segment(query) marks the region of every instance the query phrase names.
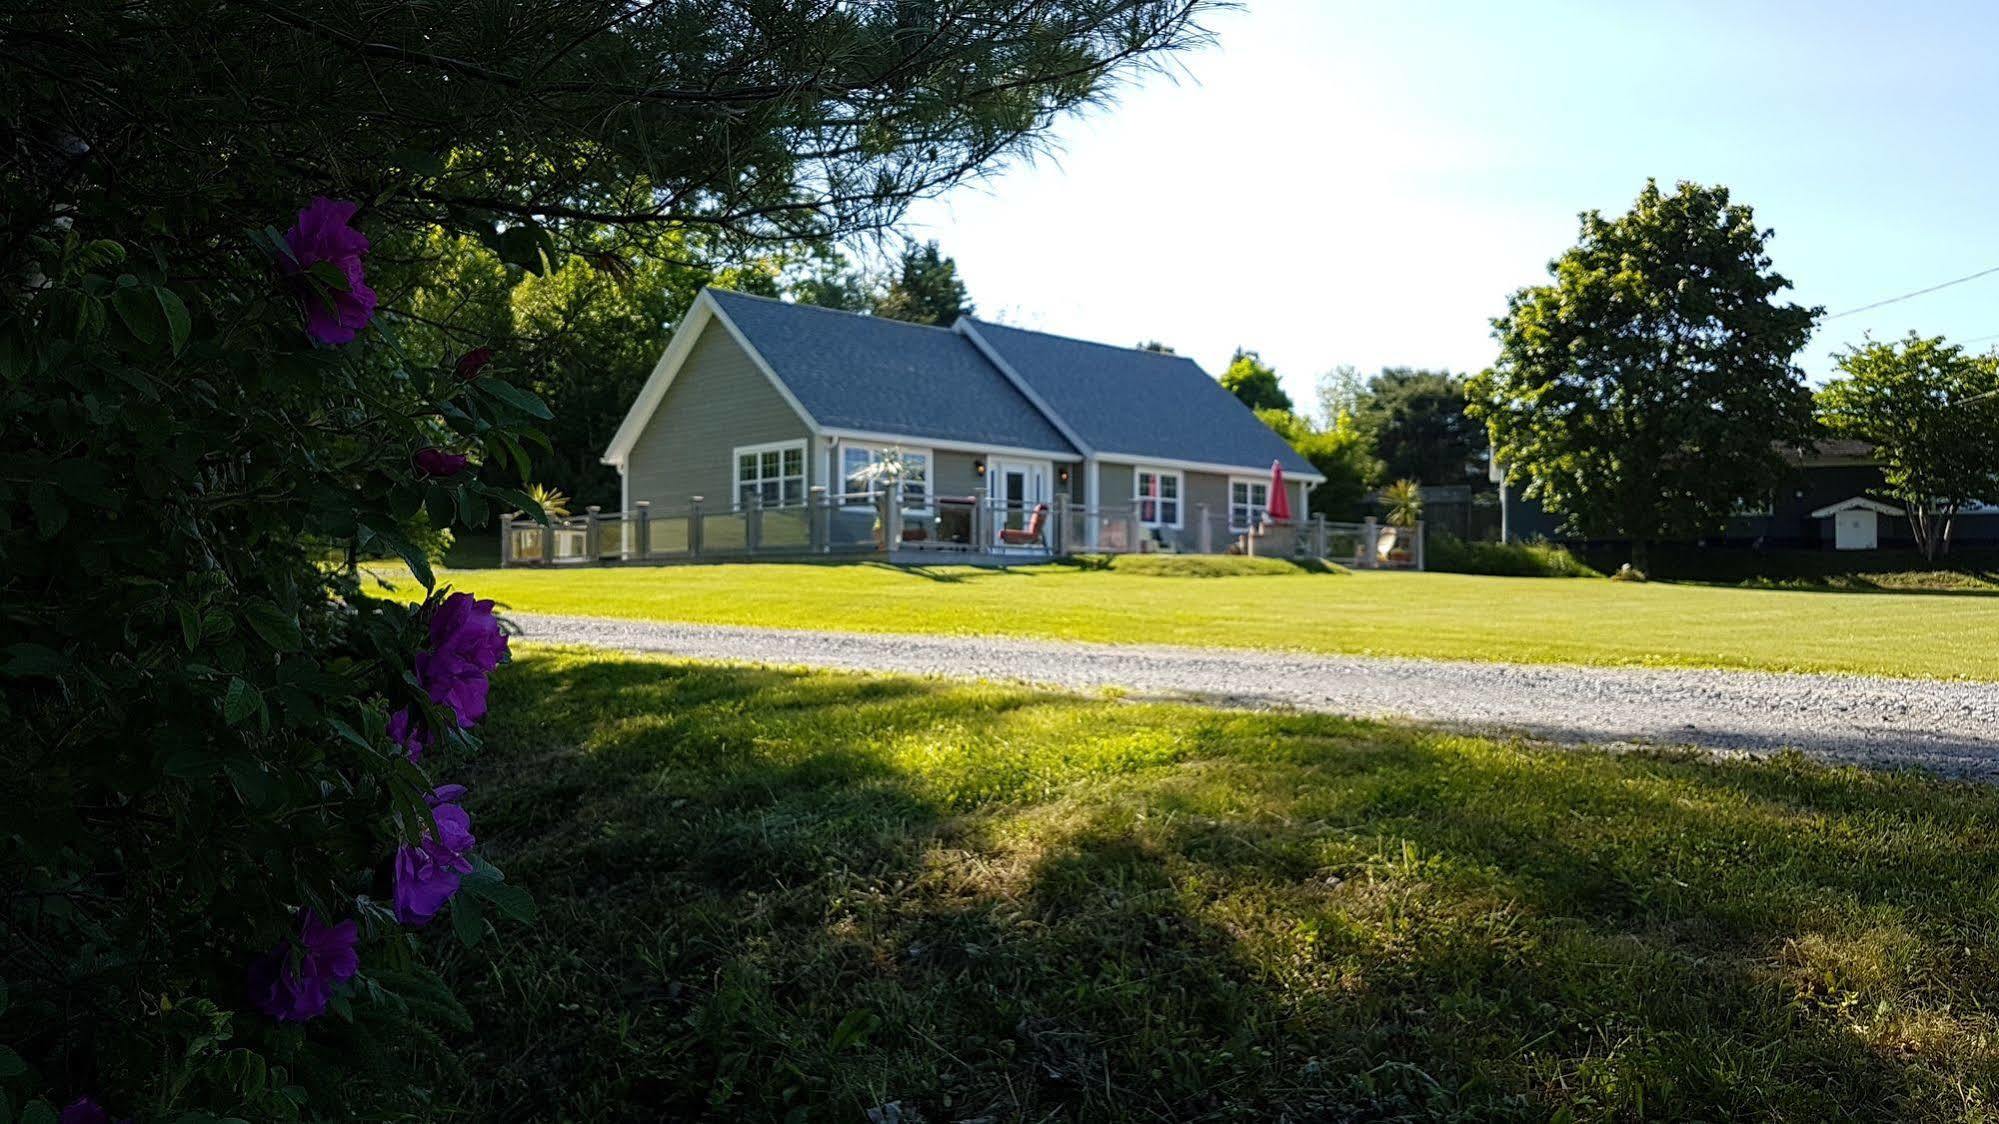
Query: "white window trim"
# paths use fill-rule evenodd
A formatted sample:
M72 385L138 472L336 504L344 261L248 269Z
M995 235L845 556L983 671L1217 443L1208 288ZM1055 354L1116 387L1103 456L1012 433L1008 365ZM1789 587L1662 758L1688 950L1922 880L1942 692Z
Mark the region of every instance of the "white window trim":
M807 442L803 439L790 440L733 447L730 458L732 477L731 502L730 511L742 511L742 490L744 483L741 460L744 455L759 455L765 452L775 451L780 453L780 474L778 478L780 501L778 507L785 506L782 501L783 486L781 482L789 476L783 473L782 452L796 449L800 456L801 497L809 495L809 466L806 462L805 455ZM758 483L763 480L759 472Z
M1233 499L1233 488L1239 482L1253 487L1258 486L1265 488L1266 502L1260 508L1267 521L1271 480L1267 477L1233 475L1228 478L1228 491L1226 497L1229 528L1232 532L1246 532L1254 527L1250 524L1237 524L1236 519L1236 505Z
M934 450L928 447L881 442L840 439L832 450L832 477L829 486L835 482L843 497L846 493L847 476L844 464L844 451L850 448L867 450L871 455L889 452L899 452L905 456L919 455L925 458L925 501L922 507L905 507L906 511L924 514L932 513L935 509L937 460ZM851 509L865 508L865 504L847 502L842 505Z
M1176 480L1175 494L1171 500L1175 505L1176 519L1169 523L1158 519L1146 520L1139 516L1140 526L1178 530L1184 528L1187 503L1187 486L1184 472L1178 469L1140 463L1132 468L1134 514L1140 514L1140 504L1154 498L1146 493L1140 482L1142 474L1151 474L1162 478L1172 477Z

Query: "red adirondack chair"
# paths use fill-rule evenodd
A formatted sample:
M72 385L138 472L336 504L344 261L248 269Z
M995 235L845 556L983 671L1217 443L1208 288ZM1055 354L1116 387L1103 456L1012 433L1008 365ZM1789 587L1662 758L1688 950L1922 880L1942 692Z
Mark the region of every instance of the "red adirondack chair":
M1033 509L1026 527L1021 529L1011 529L1003 528L998 531L999 540L1003 545L1020 546L1034 546L1043 545L1044 525L1049 506L1043 502Z

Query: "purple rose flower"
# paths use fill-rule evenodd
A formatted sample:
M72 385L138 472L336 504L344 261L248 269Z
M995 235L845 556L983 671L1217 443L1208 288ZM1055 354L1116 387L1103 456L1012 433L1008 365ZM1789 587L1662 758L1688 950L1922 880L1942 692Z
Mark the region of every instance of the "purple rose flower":
M358 970L357 925L352 919L330 926L323 924L311 909L301 911L299 933L252 963L248 971L248 991L256 1008L278 1021L303 1022L324 1013L334 987L353 977Z
M461 380L469 381L477 378L482 371L493 359L494 353L490 347L481 346L467 352L457 360L455 367L456 376Z
M462 875L475 869L467 856L476 843L470 828L469 815L455 802L465 794L463 786L449 785L440 787L426 799L432 808L433 830L416 843L402 847L396 856L394 872L394 910L398 920L411 925L427 924L460 888Z
M419 650L414 659L415 672L419 682L433 702L452 711L460 728L469 728L484 717L487 710L489 687L486 673L477 666L451 653Z
M412 707L405 706L392 713L387 724L387 734L395 744L404 749L412 762L420 761L423 754L437 740L434 733Z
M466 469L469 458L463 454L448 453L433 447L427 447L418 451L412 459L415 468L426 477L447 477L456 475Z
M508 641L493 612L494 601L475 599L470 593L452 593L439 603L430 620L429 629L430 648L433 652L451 655L473 665L482 672L491 672L508 655Z
M308 334L318 342L331 345L349 343L370 321L377 302L376 293L365 284L361 258L370 250L368 238L349 224L358 207L356 203L317 197L298 215L297 222L284 236L295 260L283 263L285 271L293 281L305 313ZM308 287L301 276L313 265L322 261L332 263L348 282L346 292Z
M59 1124L110 1124L109 1113L90 1096L82 1096L63 1109L59 1116Z

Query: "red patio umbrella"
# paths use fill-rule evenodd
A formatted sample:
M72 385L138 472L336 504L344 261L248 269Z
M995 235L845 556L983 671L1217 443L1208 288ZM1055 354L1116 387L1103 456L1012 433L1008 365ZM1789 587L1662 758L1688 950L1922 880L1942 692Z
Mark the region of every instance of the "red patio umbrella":
M1284 474L1280 462L1273 461L1271 473L1270 492L1268 499L1267 514L1272 521L1287 522L1293 518L1285 486Z

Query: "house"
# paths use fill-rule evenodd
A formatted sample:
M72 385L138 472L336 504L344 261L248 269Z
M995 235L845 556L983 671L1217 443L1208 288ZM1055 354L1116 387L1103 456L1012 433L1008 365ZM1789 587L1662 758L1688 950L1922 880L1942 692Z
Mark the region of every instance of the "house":
M1072 339L966 317L944 329L710 289L700 293L602 456L621 475L624 511L642 503L655 513L700 505L705 512L778 511L805 507L816 496L839 510L868 512L886 462L900 464L904 541L981 549L1022 542L1051 507L1078 514L1076 548L1137 549L1133 534L1160 550L1224 550L1267 519L1273 464L1282 465L1291 511L1303 515L1311 488L1325 478L1198 365L1183 357Z
M1744 506L1720 534L1702 539L1702 545L1839 550L1910 549L1914 544L1904 507L1890 495L1879 459L1865 441L1824 440L1791 457L1792 470L1771 496ZM1954 523L1952 542L1964 546L1999 546L1999 506L1979 502L1960 512ZM1507 497L1509 537L1517 540L1538 537L1559 538L1559 522L1532 500L1512 494Z

